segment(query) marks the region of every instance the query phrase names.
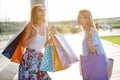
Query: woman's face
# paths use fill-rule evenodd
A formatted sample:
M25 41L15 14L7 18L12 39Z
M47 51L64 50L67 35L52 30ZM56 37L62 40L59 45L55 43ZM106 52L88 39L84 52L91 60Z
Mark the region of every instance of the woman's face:
M44 7L38 7L37 10L37 15L39 19L45 19L45 11L46 11Z
M86 25L88 21L88 18L80 13L79 13L77 21L78 21L78 25Z

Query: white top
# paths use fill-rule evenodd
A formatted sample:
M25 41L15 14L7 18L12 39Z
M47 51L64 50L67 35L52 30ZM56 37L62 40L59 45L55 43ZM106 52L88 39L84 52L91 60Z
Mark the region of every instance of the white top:
M46 41L46 28L47 27L43 26L44 30L43 28L44 32L44 35L40 35L39 32L31 43L28 48L33 49L35 49L37 51L42 52L42 50Z

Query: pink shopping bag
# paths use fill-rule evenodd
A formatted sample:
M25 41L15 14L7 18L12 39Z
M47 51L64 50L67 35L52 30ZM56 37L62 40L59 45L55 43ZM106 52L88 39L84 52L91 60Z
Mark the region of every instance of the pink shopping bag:
M63 66L63 67L68 66L79 61L79 60L68 44L66 40L61 36L54 36L53 39L55 46L59 56L61 62Z

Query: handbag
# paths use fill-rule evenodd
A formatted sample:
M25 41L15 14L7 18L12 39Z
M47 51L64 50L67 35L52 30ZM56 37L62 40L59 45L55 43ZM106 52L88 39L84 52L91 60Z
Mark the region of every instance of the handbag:
M106 64L104 54L95 54L93 55L91 54L87 56L80 56L82 69L83 80L108 80L108 77L106 68Z

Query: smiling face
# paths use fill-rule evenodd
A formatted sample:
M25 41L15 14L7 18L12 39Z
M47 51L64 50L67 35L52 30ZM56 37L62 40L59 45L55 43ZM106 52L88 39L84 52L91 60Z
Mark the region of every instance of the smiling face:
M45 19L45 8L42 6L41 6L37 8L37 12L36 12L38 19Z
M34 23L32 24L37 24L39 20L41 20L45 22L45 9L41 4L37 4L39 5L35 5L32 9L31 14L31 21Z

